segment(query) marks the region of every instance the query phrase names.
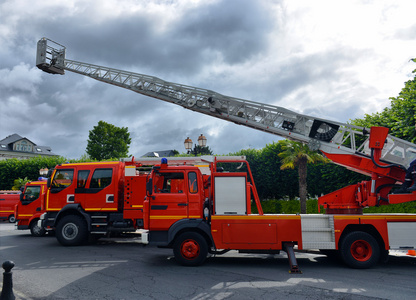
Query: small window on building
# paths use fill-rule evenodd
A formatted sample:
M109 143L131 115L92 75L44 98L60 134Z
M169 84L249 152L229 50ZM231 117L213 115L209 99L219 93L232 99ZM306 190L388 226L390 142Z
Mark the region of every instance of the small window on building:
M36 148L37 153L38 152L42 152L42 149L38 148Z
M91 179L90 188L104 188L110 185L112 181L112 169L96 169L93 174Z
M18 151L27 152L32 152L32 144L27 142L28 141L21 141L14 144L14 150Z

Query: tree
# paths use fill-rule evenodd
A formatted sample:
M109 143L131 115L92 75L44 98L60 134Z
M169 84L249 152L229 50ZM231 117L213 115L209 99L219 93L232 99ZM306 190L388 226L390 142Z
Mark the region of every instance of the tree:
M306 213L307 184L307 164L309 163L324 162L329 161L319 153L310 150L308 146L302 143L288 140L282 140L278 142L282 145L283 152L279 153L279 155L282 159L282 164L280 168L283 170L286 169L294 169L296 166L298 169L299 193L300 201L301 213Z
M405 86L401 91L397 97L391 97L391 106L385 109L380 113L366 114L363 119L356 119L352 120L352 124L363 127L380 126L386 127L390 129L390 134L399 138L404 139L413 143L416 143L416 130L415 125L416 121L416 69L411 72L415 74L415 76L412 80L405 81ZM413 62L416 62L416 59L412 59Z
M194 149L189 152L194 155L213 155L213 153L209 146L205 146L195 145Z
M114 158L120 158L128 156L128 152L129 146L131 142L130 134L127 127L122 127L120 128L108 123L103 121L99 121L97 126L94 126L93 130L89 131L89 137L86 151L89 156L93 159L100 160L98 161Z

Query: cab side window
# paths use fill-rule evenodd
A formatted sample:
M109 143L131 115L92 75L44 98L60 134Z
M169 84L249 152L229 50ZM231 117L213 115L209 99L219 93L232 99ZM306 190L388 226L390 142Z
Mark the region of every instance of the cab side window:
M93 174L91 179L90 188L104 188L110 185L112 181L112 174L113 170L111 169L96 169Z
M190 172L188 175L189 188L189 192L192 193L197 193L198 191L197 176L195 172Z
M183 193L184 191L184 174L181 172L171 172L173 173L165 172L167 173L162 173L158 174L155 176L154 187L154 192L157 193Z
M72 169L61 169L57 170L54 176L51 184L51 188L60 189L64 189L68 187L72 184L73 180L74 170Z
M80 170L79 172L78 170L77 184L77 188L85 188L86 184L90 171L88 170Z
M28 204L38 199L40 194L40 186L27 186L26 190L25 190L23 198L24 204Z

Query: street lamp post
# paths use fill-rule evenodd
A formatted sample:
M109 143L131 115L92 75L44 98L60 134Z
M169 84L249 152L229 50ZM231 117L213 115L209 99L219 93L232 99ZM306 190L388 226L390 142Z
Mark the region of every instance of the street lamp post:
M41 176L47 176L49 170L47 169L49 168L41 168L39 172Z
M196 156L200 153L201 153L197 147L196 143L193 150L192 151L193 140L188 137L186 138L184 142L185 149L186 149L188 154L193 154ZM207 142L207 138L202 134L198 137L198 144L200 147L206 147Z

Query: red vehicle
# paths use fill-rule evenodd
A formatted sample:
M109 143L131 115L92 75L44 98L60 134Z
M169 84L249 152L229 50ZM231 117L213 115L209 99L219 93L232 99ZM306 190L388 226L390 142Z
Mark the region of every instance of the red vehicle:
M157 77L65 59L66 47L45 38L38 40L36 66L47 73L62 75L70 71L204 114L307 144L310 149L319 151L335 163L369 176L370 180L358 183L321 197L318 202L325 210L325 215L263 215L249 167L245 160L234 161L246 165L247 172L219 172L218 163L223 163L224 158L219 158L209 163L209 176L202 174L198 167L190 166L171 166L165 163L153 168L146 186L146 199L143 205L143 222L142 239L144 243L150 242L160 246L173 248L176 259L184 265L199 265L206 259L208 253L220 254L231 249L254 252L273 252L283 250L287 252L294 272L298 270L293 250L319 249L326 253L339 252L347 265L356 268L365 268L373 266L391 249L416 249L416 214L363 214L364 207L416 201L416 192L402 191L398 194L394 190L405 182L406 169L416 157L416 145L388 134L388 128L375 127L368 129L339 122L301 114L281 107L228 96L206 89L165 81ZM68 233L89 232L83 228L91 226L86 215L84 220L79 216L78 222L56 223L59 229L64 229L66 224L72 224ZM259 214L251 214L249 205L252 198L256 202ZM61 196L71 198L72 192ZM142 190L142 181L137 189ZM51 223L48 217L43 221Z
M64 164L56 166L48 183L43 206L46 216L41 227L47 230L56 229L56 236L59 242L64 245L76 245L85 241L90 234L108 236L112 233L127 232L133 232L141 223L142 205L145 192L145 175L134 176L134 186L130 187L130 177L128 172L131 168L126 167L126 162L101 162L99 163L82 163ZM124 196L126 189L126 198Z
M150 168L145 169L142 165L152 165L159 161L144 158L135 162L133 157L131 161L121 162L69 163L56 166L48 181L40 211L45 212L39 225L42 230L55 230L58 241L63 245L78 245L84 243L90 236L99 237L108 237L123 233L133 233L139 228L143 228L143 203L146 192L146 181ZM173 161L177 163L194 163L201 159L187 158L179 158ZM36 218L40 217L36 213ZM19 214L21 209L19 205Z
M184 265L198 265L204 262L208 254L221 254L231 250L255 253L276 253L283 250L288 253L292 272L299 272L293 249L302 250L318 249L328 255L338 253L346 264L354 268L367 268L373 266L381 259L386 257L389 250L416 249L416 214L341 214L295 215L282 214L276 215L264 215L257 194L248 162L242 160L221 162L221 157L217 157L211 168L211 173L209 177L200 173L198 168L190 166L169 166L163 163L153 169L148 182L146 199L144 203L144 241L163 247L172 248L177 261ZM236 162L245 164L247 172L221 172L218 166ZM258 214L252 214L250 208L253 200L257 204ZM416 198L416 191L408 197ZM168 188L179 185L178 189Z
M26 184L22 194L20 194L20 200L15 207L16 225L17 230L25 230L30 229L31 234L34 236L41 236L45 235L46 231L45 229L38 226L37 224L41 215L45 212L44 208L42 206L44 202L44 198L46 194L46 187L47 183L46 180L41 181L33 181Z
M15 216L14 209L15 211L15 206L19 201L20 193L22 192L18 191L14 191L10 190L11 191L0 191L0 220L7 220L11 223L14 223L16 219Z

